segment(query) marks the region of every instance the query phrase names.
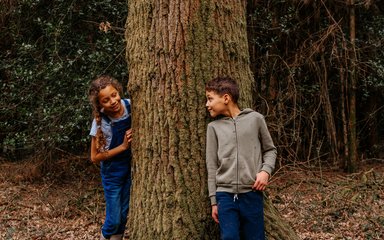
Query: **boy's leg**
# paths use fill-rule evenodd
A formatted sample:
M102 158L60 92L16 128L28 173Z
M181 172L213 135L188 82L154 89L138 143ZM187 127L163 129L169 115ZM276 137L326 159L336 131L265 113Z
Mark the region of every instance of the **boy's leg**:
M263 193L260 191L252 191L239 195L240 219L241 232L244 239L249 240L265 240L264 225L263 200Z
M218 209L218 214L220 230L222 240L240 240L239 227L240 221L239 217L238 200L234 201L234 194L223 192L217 192L216 197Z

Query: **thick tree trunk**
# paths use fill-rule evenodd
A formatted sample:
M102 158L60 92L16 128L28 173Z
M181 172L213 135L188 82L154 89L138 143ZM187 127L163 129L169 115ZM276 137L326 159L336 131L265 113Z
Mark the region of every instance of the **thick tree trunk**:
M217 227L211 218L207 189L205 161L205 138L207 119L205 107L205 82L213 77L221 75L229 75L238 80L242 94L241 104L248 107L252 102L251 92L253 79L248 65L249 59L246 32L245 9L245 1L199 1L195 0L177 1L168 1L130 0L126 31L127 47L127 59L129 66L129 83L128 88L133 102L133 129L134 133L133 150L133 184L128 226L130 239L216 239L218 235Z
M273 205L270 199L266 198L264 198L265 224L265 230L267 234L267 239L270 240L294 240L299 239L295 232L287 222L283 221L281 215Z

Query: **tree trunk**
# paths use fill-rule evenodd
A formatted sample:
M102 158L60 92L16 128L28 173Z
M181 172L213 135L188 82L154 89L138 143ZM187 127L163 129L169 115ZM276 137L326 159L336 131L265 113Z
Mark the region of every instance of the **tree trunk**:
M343 141L342 148L344 154L340 160L340 166L345 169L346 168L349 157L348 133L348 123L346 115L347 111L346 106L347 99L350 99L347 97L346 88L347 83L346 78L347 74L345 74L346 70L342 66L340 69L340 96L341 102L340 100L341 105L341 109L340 110L341 114L342 130L342 137ZM347 66L347 64L344 65Z
M356 122L356 88L357 82L356 84L357 79L356 70L356 56L355 41L356 37L355 18L355 5L354 0L350 0L350 39L352 47L352 52L350 56L351 58L351 69L350 78L349 95L350 93L349 100L349 147L350 151L349 156L347 167L347 172L355 172L357 169L358 160L357 149L357 145Z
M267 239L270 240L294 240L299 239L295 232L287 222L283 221L281 216L277 209L274 207L270 199L266 198L264 198L264 202L265 222L265 230L267 234Z
M332 165L336 165L339 157L337 146L337 137L336 128L335 124L333 111L328 88L328 78L327 65L325 61L324 54L321 54L321 67L318 72L321 73L319 78L320 86L320 96L325 117L325 121L327 132L328 142L329 140L330 155L332 159Z
M205 160L205 137L208 120L205 108L205 92L204 87L207 80L220 75L230 75L239 82L242 97L240 103L244 106L250 106L252 102L252 77L249 67L249 60L246 31L245 10L246 1L200 1L196 0L178 1L168 1L130 0L126 29L127 49L127 59L129 66L129 80L128 89L132 99L132 103L134 140L132 144L133 156L133 182L128 227L129 239L218 239L218 229L211 218L207 187ZM281 239L294 239L294 237L281 236ZM282 221L279 217L276 221Z

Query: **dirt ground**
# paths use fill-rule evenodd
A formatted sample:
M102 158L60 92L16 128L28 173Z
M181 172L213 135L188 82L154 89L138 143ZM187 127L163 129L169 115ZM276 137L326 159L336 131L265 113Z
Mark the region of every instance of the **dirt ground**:
M98 239L99 232L104 213L103 194L99 178L98 168L80 158L69 161L59 162L54 169L50 169L51 174L41 176L42 168L30 163L14 163L0 162L0 239L10 240L32 239L36 240L55 239ZM384 163L369 164L365 163L363 168L359 173L349 174L324 169L321 171L312 169L308 170L301 166L287 166L276 171L268 188L268 195L282 215L293 227L301 239L309 240L330 239L349 239L353 240L364 239L384 239Z

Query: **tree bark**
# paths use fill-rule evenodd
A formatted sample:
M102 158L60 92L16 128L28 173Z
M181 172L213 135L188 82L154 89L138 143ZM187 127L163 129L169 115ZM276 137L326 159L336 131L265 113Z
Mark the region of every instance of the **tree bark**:
M218 229L211 218L211 210L207 193L207 186L205 162L205 137L208 120L205 104L205 92L204 87L207 80L220 75L229 75L238 81L241 95L240 104L244 106L252 106L252 75L250 70L246 31L245 10L246 1L201 1L195 0L169 1L130 0L126 28L127 50L127 59L129 67L129 81L128 88L132 101L133 125L134 139L132 144L133 156L133 181L128 226L129 239L218 239Z

